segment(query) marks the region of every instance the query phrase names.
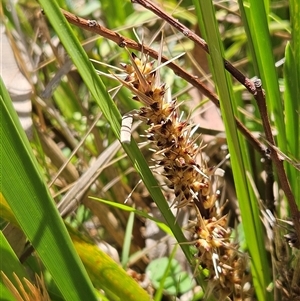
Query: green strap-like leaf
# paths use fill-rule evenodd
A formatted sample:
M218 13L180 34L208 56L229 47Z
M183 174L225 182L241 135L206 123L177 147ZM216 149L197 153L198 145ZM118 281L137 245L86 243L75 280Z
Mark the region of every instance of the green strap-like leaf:
M264 240L261 221L260 223L257 201L247 178L247 174L250 170L248 154L245 148L243 138L238 133L234 117L236 113L237 109L234 98L233 87L229 74L225 71L223 57L224 55L222 41L220 37L212 1L204 1L194 0L199 18L199 22L202 26L201 30L205 33L210 53L211 67L215 82L220 98L220 103L222 115L226 131L227 141L230 153L230 158L234 179L237 195L241 212L242 219L250 255L252 260L251 269L255 288L258 299L264 301L269 299L271 294L267 294L266 288L270 281L269 273L263 272L267 265L267 258L265 249L263 244Z
M35 159L28 141L18 119L2 80L0 80L1 93L0 98L0 120L1 124L0 129L0 163L1 169L0 173L1 193L11 208L18 223L34 247L44 264L51 274L58 287L66 300L74 301L75 300L96 300L93 287L83 266L74 248L71 240L46 186L41 176Z

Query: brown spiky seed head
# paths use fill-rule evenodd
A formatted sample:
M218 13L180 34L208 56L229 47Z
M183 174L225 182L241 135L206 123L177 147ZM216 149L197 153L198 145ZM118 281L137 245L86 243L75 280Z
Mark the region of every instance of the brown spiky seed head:
M179 121L176 107L176 100L169 101L165 101L164 97L166 90L165 84L159 84L156 80L157 72L153 70L153 63L143 61L133 54L131 60L133 64L121 64L127 74L126 81L131 89L136 92L135 100L139 100L143 103L150 104L141 108L139 112L140 118L146 121L150 127L147 131L149 140L153 141L161 155L157 163L159 165L168 166L168 171L164 174L172 184L168 187L173 187L175 192L177 206L181 206L198 201L202 201L213 206L210 202L206 202L207 198L210 197L210 178L205 176L204 166L200 165L196 165L196 158L198 154L198 147L190 136L190 128L187 121Z
M136 55L132 54L131 64L121 64L127 75L125 82L119 80L135 94L134 99L141 102L144 106L139 111L139 117L149 125L147 137L156 145L157 151L156 165L163 167L163 173L169 182L168 187L174 190L175 198L174 202L178 209L192 204L198 213L194 234L195 238L194 243L198 251L197 254L200 264L209 271L209 278L213 286L213 291L219 300L240 300L244 294L243 287L248 278L246 271L247 267L247 260L239 253L237 244L232 242L230 237L231 231L227 224L227 216L217 216L216 204L219 194L213 187L212 180L214 169L208 168L202 158L199 146L195 143L196 139L191 136L191 128L188 122L179 120L178 117L176 100L165 101L166 86L157 82L157 71L153 71L153 64L139 59Z

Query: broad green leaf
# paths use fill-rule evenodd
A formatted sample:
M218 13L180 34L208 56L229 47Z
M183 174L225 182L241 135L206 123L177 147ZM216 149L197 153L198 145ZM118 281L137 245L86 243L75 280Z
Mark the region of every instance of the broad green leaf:
M190 278L186 272L183 272L178 261L173 258L169 258L163 257L153 260L147 267L146 272L148 275L155 288L158 289L162 283L162 279L164 279L163 288L164 291L171 295L176 295L176 293L182 294L192 289L193 284ZM161 300L161 295L160 298L156 298L156 300Z

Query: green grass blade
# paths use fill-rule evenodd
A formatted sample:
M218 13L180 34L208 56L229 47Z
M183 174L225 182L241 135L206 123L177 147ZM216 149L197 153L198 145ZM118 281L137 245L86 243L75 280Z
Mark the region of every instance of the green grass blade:
M110 124L112 130L118 139L120 139L120 130L121 116L109 95L104 85L99 77L96 73L86 54L72 31L70 26L62 15L55 2L45 0L41 0L40 2L49 20L65 48L79 72L93 97L101 109L104 115ZM140 175L151 196L156 203L162 213L178 242L185 242L186 240L171 211L152 173L149 168L148 164L134 141L129 144L124 144L123 147L134 166ZM190 263L194 262L187 245L181 244L182 249Z
M16 300L12 294L8 289L3 283L4 282L0 281L0 295L2 299L3 297L3 300L8 301L14 301Z
M130 249L131 242L133 229L134 223L134 219L135 215L134 212L131 212L128 219L125 233L124 242L122 250L122 254L121 261L123 268L125 268L127 263L129 259Z
M284 94L285 118L287 141L287 155L296 158L300 158L300 88L299 84L300 78L300 43L299 39L300 31L300 6L299 1L292 0L294 1L290 1L291 21L291 31L292 37L291 42L287 44L285 53L284 76L284 81L285 90ZM287 169L288 177L290 180L291 187L299 207L300 205L300 196L299 173L291 165L287 165Z
M3 272L14 285L14 286L18 286L13 276L13 272L17 275L19 279L23 279L23 277L30 278L26 274L23 267L19 261L16 255L8 242L5 237L2 231L0 231L0 254L1 258L0 263L0 272ZM3 280L0 273L0 295L3 300L14 301L15 299L10 292L4 285Z
M46 186L39 172L37 164L26 136L19 122L7 92L2 81L0 81L1 93L0 98L1 126L1 140L0 155L2 172L0 173L1 193L11 208L19 224L40 257L45 266L52 275L55 282L66 300L82 300L86 298L90 300L96 300L93 287L79 258L75 251L71 240L62 221ZM80 282L80 286L76 285Z
M278 80L272 48L268 24L268 20L265 7L264 2L260 0L253 0L245 1L239 0L239 5L249 44L252 55L252 59L256 74L262 81L263 87L266 92L266 101L270 111L269 117L272 113L274 116L274 122L278 133L277 138L280 149L284 152L286 151L286 138L284 118L282 101L280 96Z
M285 78L284 76L285 84L284 100L285 108L286 131L287 135L287 147L288 155L295 158L299 158L299 138L300 132L299 125L299 114L298 114L300 106L297 102L299 102L300 91L299 90L299 79L296 68L297 68L297 63L295 59L295 54L291 48L291 44L289 42L286 47L284 68ZM299 207L300 203L299 197L300 189L299 181L297 178L299 172L292 166L288 164L287 167L287 173L290 180L291 187Z
M79 232L71 227L67 227L75 248L86 268L91 280L96 288L101 289L105 292L111 301L117 300L115 301L125 300L134 301L138 300L143 301L148 301L151 299L142 288L112 259L97 246L90 242ZM9 277L13 271L18 275L20 279L23 277L29 278L24 272L23 268L14 253L14 252L7 257L6 256L10 251L10 246L5 244L5 240L1 240L1 246L0 251L4 250L5 254L1 253L3 259L0 263L0 271L3 270ZM0 212L7 205L1 194L0 197ZM11 219L11 214L5 214L0 216L4 218L8 221L15 223L14 217ZM49 290L55 295L54 290L57 288L49 287ZM0 293L2 288L5 294L7 293L5 287L0 287ZM104 295L101 300L107 300ZM118 289L116 289L116 282L118 282ZM132 293L133 297L127 298ZM5 209L6 213L11 209ZM11 276L9 280L13 280Z
M90 198L101 202L128 212L133 212L138 215L145 218L149 219L155 222L166 234L173 235L173 234L169 227L164 223L160 221L152 216L147 214L146 212L139 210L136 209L126 205L106 200L95 198L92 197Z
M14 252L2 231L0 231L0 239L1 243L0 246L1 254L0 267L0 271L3 271L11 280L12 281L11 277L13 272L16 273L19 278L28 277L28 276L25 272L25 271L18 258Z
M220 97L221 111L226 131L227 141L231 157L231 163L235 184L237 195L239 202L245 233L252 262L251 268L256 292L258 299L264 301L271 297L267 295L266 288L270 281L270 277L269 273L263 272L267 265L267 259L266 252L263 246L264 242L262 233L262 226L259 219L259 213L257 204L253 193L246 176L246 171L251 169L247 159L248 155L240 135L238 135L234 117L236 110L236 106L234 103L234 97L231 80L229 74L224 70L223 55L223 47L215 17L215 13L213 5L211 1L200 1L194 0L199 22L201 26L200 31L205 34L209 47L212 71L217 89Z
M168 259L168 264L165 270L162 278L160 281L159 286L156 292L154 297L154 301L159 301L162 299L163 295L164 287L166 279L172 267L172 261L176 253L177 247L175 246L170 255Z

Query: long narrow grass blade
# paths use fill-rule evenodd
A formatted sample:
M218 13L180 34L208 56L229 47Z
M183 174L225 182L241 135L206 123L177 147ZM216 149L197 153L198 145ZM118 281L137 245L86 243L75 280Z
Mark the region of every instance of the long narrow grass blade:
M250 170L248 159L248 154L243 147L244 143L238 134L234 118L236 110L231 79L224 69L223 56L223 47L215 17L212 1L200 1L194 0L199 22L201 26L200 31L205 34L209 47L211 62L211 66L216 86L220 95L222 115L226 131L227 141L231 157L231 162L234 179L242 217L245 233L252 262L251 269L257 296L259 300L263 301L269 300L270 296L266 293L266 287L270 281L270 277L268 273L263 273L263 269L267 266L267 261L266 252L263 246L264 241L262 233L262 226L259 219L259 213L257 203L246 177L246 170Z
M122 257L121 262L123 267L125 268L128 261L129 260L130 248L134 223L134 219L135 215L134 212L131 212L128 219L126 229L122 251Z
M88 241L82 234L68 226L68 229L76 250L87 270L90 278L96 288L101 289L109 296L110 300L127 300L131 301L140 300L150 301L150 297L141 288L120 266L97 246ZM0 250L3 260L0 261L0 270L5 272L5 273L17 288L17 284L12 276L13 271L17 274L20 280L24 277L29 278L24 271L22 266L6 241L0 236L1 245ZM0 282L0 294L3 290L3 296L9 295L4 286L2 288ZM13 223L14 219L10 220L11 214L0 216ZM5 201L2 196L0 204L0 213L3 204L5 204ZM123 280L118 283L118 290L115 289L116 281L119 281L119 277ZM129 292L130 290L133 296L128 299ZM104 300L108 300L103 296L100 297ZM91 253L87 252L91 249ZM110 276L107 279L106 276Z
M172 267L172 261L176 253L177 247L175 246L170 255L168 259L168 264L165 271L164 272L162 279L161 279L159 284L160 284L159 288L158 288L154 297L154 301L158 301L162 299L163 295L163 292L166 279L168 275L169 274Z
M15 287L17 284L13 276L13 272L14 273L21 279L24 277L28 277L25 272L23 267L19 261L16 255L12 249L10 245L3 234L2 230L0 233L0 252L1 256L0 265L0 271L3 272L14 285ZM7 289L6 286L4 286L2 278L0 274L0 297L6 300L13 301L15 300Z
M287 44L285 55L284 71L285 89L284 97L285 113L285 118L287 141L287 148L288 154L295 158L300 159L300 88L299 84L300 78L300 43L299 39L300 29L300 9L298 1L293 0L290 1L291 21L292 30L291 31L292 37L291 42ZM291 186L299 207L300 205L300 196L299 173L294 170L292 166L287 165L288 178L290 179Z
M280 96L278 80L271 44L266 8L263 1L257 0L250 0L247 2L239 0L239 5L246 33L248 37L247 41L248 41L252 55L252 58L256 74L255 75L262 79L263 88L266 90L266 99L270 112L269 116L274 115L274 121L278 133L277 137L279 146L283 152L286 152L286 138L284 118L282 101Z
M46 268L48 269L61 292L66 300L82 300L87 297L90 300L96 300L92 285L80 260L74 249L72 242L60 217L47 188L40 174L38 166L26 136L18 120L17 116L7 92L1 80L0 87L1 137L0 157L2 170L6 172L0 172L1 192L12 210L19 224L39 255ZM82 284L77 287L77 283Z
M109 205L120 209L128 212L132 212L144 218L145 218L149 219L153 221L167 234L172 235L172 233L169 227L164 223L160 221L152 216L147 214L147 213L140 210L138 210L129 206L106 200L94 198L91 197L91 199L102 202Z

